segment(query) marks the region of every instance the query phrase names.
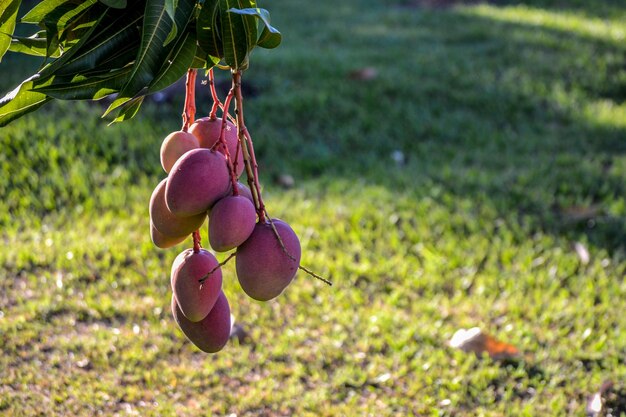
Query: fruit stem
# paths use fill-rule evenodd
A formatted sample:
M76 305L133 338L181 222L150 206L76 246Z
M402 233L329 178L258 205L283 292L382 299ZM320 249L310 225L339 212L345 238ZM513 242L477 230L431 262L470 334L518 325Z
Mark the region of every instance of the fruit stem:
M199 230L195 230L192 235L193 239L193 249L194 253L199 253L199 252L201 248L201 236Z
M258 166L255 155L251 137L245 125L243 105L243 96L241 88L241 71L232 71L233 87L235 94L236 110L235 112L237 121L238 137L241 148L243 154L248 183L250 187L252 194L256 210L259 217L259 222L265 223L265 207L262 199L260 186L258 178Z
M211 120L215 120L217 112L220 107L223 109L222 103L220 101L217 94L215 86L215 81L213 67L208 72L208 74L210 89L213 101L213 105L209 116Z
M224 104L220 134L218 142L223 148L223 152L226 158L229 171L231 179L232 192L235 196L239 194L237 183L236 167L237 161L232 159L225 139L225 134L227 123L227 115L229 111L231 101L234 96L234 91L232 87L225 100Z
M215 85L215 80L214 75L213 68L211 68L208 75L209 77L209 81L210 89L213 100L213 105L209 117L210 119L215 120L217 115L218 108L224 111L224 106L218 97ZM228 119L234 124L236 124L236 119L229 114L228 115Z
M330 286L332 286L333 285L331 281L328 280L313 272L305 267L301 265L299 265L298 268L306 273L311 276L321 281Z
M268 219L273 232L279 243L281 247L284 252L291 260L296 261L296 258L292 255L289 252L286 248L283 241L276 228L272 219L266 211L266 215ZM332 282L315 273L307 268L299 264L298 268L306 273L311 276L325 283L330 286L333 286Z
M210 271L197 281L201 284L203 284L210 276L212 274L219 269L225 265L233 258L236 256L236 252L232 252L223 262L220 263Z
M195 100L195 87L197 74L197 70L193 69L189 69L187 73L186 84L186 93L185 97L184 110L182 116L183 123L182 130L187 133L189 126L193 123L195 116L196 109Z
M186 86L186 90L183 114L182 115L183 125L182 129L184 132L188 132L189 127L194 121L196 109L195 100L195 87L197 74L197 70L191 69L187 71ZM194 253L198 253L201 248L201 236L199 230L195 230L192 235L193 239L193 247Z

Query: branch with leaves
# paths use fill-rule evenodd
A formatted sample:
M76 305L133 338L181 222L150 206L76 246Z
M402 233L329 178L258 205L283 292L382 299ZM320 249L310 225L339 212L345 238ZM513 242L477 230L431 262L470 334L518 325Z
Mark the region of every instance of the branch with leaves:
M0 0L0 60L8 51L43 57L42 67L0 100L0 127L5 125L53 100L98 100L115 94L115 98L103 115L113 114L113 122L125 121L136 115L145 97L169 86L185 75L189 69L209 69L215 66L234 71L242 71L248 68L250 55L255 47L276 48L282 41L281 33L271 26L269 11L257 7L255 0L112 0L43 0L19 19L17 14L22 0ZM16 26L22 26L31 36L16 36Z

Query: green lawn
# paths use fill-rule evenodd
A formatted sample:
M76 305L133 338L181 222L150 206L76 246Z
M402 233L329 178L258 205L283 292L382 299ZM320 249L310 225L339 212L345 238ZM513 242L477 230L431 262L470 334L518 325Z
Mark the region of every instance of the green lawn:
M271 215L289 221L302 240L303 264L334 281L330 288L301 272L282 297L268 303L252 302L239 288L232 263L224 268L224 285L237 321L250 336L215 355L203 354L184 339L169 313L169 267L183 246L161 252L150 244L147 204L153 188L163 176L157 154L164 135L179 128L182 96L170 104L146 106L135 121L109 127L99 118L103 106L60 102L0 129L0 326L0 416L584 416L587 399L608 379L622 395L611 404L626 416L626 63L626 9L621 1L530 1L424 9L407 0L265 1L285 39L279 50L255 52L245 79L256 93L246 101L246 121L255 140L266 202ZM502 363L447 347L456 329L477 326L520 349L523 359ZM1 64L0 88L7 92L25 73L30 64L9 56ZM353 79L352 72L371 66L377 71L374 80ZM275 180L284 173L295 177L295 188L283 189ZM578 242L588 249L591 261L583 263L573 247ZM395 163L392 153L404 154L405 163ZM206 100L198 105L202 115L210 109Z

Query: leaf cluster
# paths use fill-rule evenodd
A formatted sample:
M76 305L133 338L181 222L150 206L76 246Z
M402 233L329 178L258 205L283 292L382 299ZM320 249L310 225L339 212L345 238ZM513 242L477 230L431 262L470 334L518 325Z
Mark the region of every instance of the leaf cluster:
M0 61L7 51L43 57L44 61L40 69L0 100L0 127L54 100L96 100L115 95L104 115L115 112L113 122L130 119L137 113L146 95L162 90L177 81L191 68L209 69L216 65L235 71L248 69L250 52L256 47L276 48L282 40L280 32L270 25L269 11L257 7L256 0L95 0L43 0L19 19L20 0L0 0ZM30 36L15 35L16 24L30 27Z

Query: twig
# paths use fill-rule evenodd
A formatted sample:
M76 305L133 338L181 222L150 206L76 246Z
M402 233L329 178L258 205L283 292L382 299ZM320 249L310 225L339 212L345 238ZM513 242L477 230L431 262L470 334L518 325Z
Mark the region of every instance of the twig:
M269 221L271 227L281 247L284 252L289 258L295 262L297 262L296 258L288 252L285 245L274 224L273 220L265 210L265 213ZM311 276L325 283L330 286L333 285L331 281L324 278L305 267L299 264L298 267L301 271L302 270Z
M331 281L328 280L313 272L305 267L301 265L299 265L299 269L319 280L330 286L332 286L333 285Z
M233 252L232 254L227 257L224 261L220 263L205 275L197 281L201 284L203 284L212 274L223 266L227 264L232 258L236 256L236 252Z

